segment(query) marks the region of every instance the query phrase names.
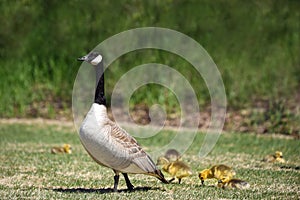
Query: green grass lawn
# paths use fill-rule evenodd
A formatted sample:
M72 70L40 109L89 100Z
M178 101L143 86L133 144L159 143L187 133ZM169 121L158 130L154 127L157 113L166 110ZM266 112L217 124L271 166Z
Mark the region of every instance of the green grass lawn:
M225 133L220 138L213 151L204 158L200 159L197 155L199 151L204 135L199 133L183 158L193 169L194 173L191 177L183 179L180 185L176 182L167 185L159 182L156 178L143 175L128 175L136 189L132 192L128 192L123 177L120 179L119 192L114 194L111 189L113 185L113 174L112 170L99 166L90 158L81 145L77 133L72 128L53 125L46 125L36 124L32 125L8 124L0 124L0 142L1 146L0 153L1 158L0 167L0 199L133 199L272 199L298 199L300 195L300 157L299 140L261 135ZM252 185L246 190L221 189L214 186L215 181L209 180L203 188L196 174L202 169L218 163L226 164L234 167L238 177L247 181ZM142 146L149 150L157 149L168 141L174 135L174 131L165 131L150 139L139 140ZM269 164L259 161L267 154L272 153L276 150L281 150L288 163L282 164ZM50 154L50 148L64 143L70 143L73 148L73 154Z
M256 107L259 102L271 105L282 101L282 108L273 110L266 118L273 113L278 113L278 118L286 114L285 124L294 119L292 115L300 113L288 111L297 106L299 101L296 97L299 90L300 76L300 36L299 12L300 1L281 1L271 0L267 1L253 0L245 2L239 1L229 1L191 0L187 2L175 0L159 1L139 1L125 0L121 1L101 0L91 0L87 2L83 0L57 1L20 1L0 0L0 24L2 25L0 35L0 78L0 117L39 117L55 119L59 116L71 118L72 87L80 65L76 59L92 50L96 45L114 35L129 29L144 27L161 27L171 29L185 34L201 44L217 65L222 77L226 91L228 106L233 109L242 109ZM131 52L118 58L106 71L106 89L108 101L115 85L121 77L128 71L139 65L149 63L158 63L168 65L176 70L184 76L195 90L200 106L209 106L210 95L203 77L183 58L169 52L152 49L145 49ZM142 103L151 104L158 103L166 107L170 110L178 108L177 100L169 89L152 84L148 84L138 89L130 102L132 106Z

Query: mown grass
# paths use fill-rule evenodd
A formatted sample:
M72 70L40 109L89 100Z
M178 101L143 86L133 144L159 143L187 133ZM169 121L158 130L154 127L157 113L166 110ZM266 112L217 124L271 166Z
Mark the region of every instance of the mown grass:
M299 156L300 152L298 140L268 136L261 136L250 134L236 134L226 133L222 135L212 152L204 158L200 159L197 155L204 137L203 133L198 133L192 145L184 155L183 160L192 166L194 173L191 177L183 179L181 184L174 183L166 185L161 183L155 178L142 175L133 175L129 176L136 189L132 192L126 191L125 181L121 177L118 193L112 193L111 189L113 185L113 174L112 170L99 166L90 158L81 145L77 134L73 128L60 126L36 124L31 125L1 124L0 129L1 144L0 183L0 199L112 199L222 199L298 199L300 190L299 169L300 161ZM206 186L202 187L196 173L202 169L218 163L223 163L234 167L237 173L237 177L248 181L251 185L250 189L244 190L233 190L216 188L213 181L207 181ZM139 140L142 146L150 150L158 149L172 138L175 132L166 130L152 138ZM264 155L272 153L276 150L281 150L288 163L282 164L268 164L260 161ZM64 154L58 154L54 155L50 153L51 147L69 142L73 148L73 153L68 155Z

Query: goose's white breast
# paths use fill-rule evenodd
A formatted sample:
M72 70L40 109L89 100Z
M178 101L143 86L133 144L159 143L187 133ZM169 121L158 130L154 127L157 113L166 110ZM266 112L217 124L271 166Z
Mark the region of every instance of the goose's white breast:
M110 134L111 130L111 126L107 122L110 120L107 116L107 111L105 106L94 103L91 108L81 126L80 131L80 137L81 141L85 148L91 155L95 159L104 165L123 172L136 173L142 172L138 167L131 163L131 159L128 154L127 150L115 144L115 141Z

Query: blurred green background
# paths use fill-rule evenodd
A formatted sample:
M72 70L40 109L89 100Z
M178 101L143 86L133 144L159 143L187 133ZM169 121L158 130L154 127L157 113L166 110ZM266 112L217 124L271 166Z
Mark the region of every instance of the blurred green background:
M275 132L289 134L299 134L300 70L300 1L295 0L283 1L269 0L265 1L253 0L244 2L235 0L231 1L219 0L215 1L201 0L179 1L181 0L149 1L125 0L121 1L109 0L71 0L67 1L53 0L49 1L37 0L0 0L0 21L1 25L0 40L0 80L0 117L22 117L71 118L71 110L72 88L80 64L75 59L87 53L106 38L123 31L134 28L150 26L169 28L183 33L191 37L201 44L211 56L220 70L225 86L227 96L229 113L246 118L242 123L249 127L267 127L261 132ZM205 85L200 76L196 76L191 66L183 60L165 52L147 50L139 52L134 52L119 58L107 72L107 92L109 97L115 83L126 71L139 64L154 62L170 65L177 69L188 78L195 90L199 92L198 98L200 106L205 107L209 106L210 98ZM178 104L174 95L169 91L156 85L149 85L138 90L131 100L132 106L157 102L165 106L171 112L177 113Z

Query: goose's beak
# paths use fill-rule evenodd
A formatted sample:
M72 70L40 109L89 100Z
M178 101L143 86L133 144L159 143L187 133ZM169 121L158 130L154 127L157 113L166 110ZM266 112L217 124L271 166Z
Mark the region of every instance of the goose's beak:
M85 61L86 60L86 56L84 56L76 59L79 61Z

